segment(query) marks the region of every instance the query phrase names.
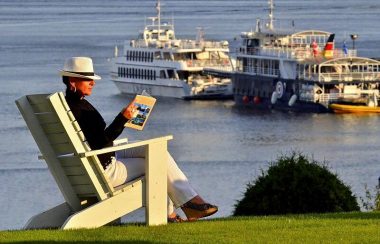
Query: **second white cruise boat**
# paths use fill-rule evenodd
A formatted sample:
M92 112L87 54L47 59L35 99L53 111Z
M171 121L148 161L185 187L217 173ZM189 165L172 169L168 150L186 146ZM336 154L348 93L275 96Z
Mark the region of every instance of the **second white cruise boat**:
M148 18L153 22L147 25L137 39L129 41L124 44L123 54L118 56L117 48L115 48L115 57L111 59L111 79L116 85L122 93L135 94L145 90L153 96L164 97L169 97L189 99L217 99L232 98L232 87L231 76L233 69L232 63L228 55L229 49L227 41L209 41L204 39L204 33L202 28L198 30L197 38L193 40L185 39L176 39L173 21L161 21L161 12L160 1L158 1L156 6L157 12L157 16Z

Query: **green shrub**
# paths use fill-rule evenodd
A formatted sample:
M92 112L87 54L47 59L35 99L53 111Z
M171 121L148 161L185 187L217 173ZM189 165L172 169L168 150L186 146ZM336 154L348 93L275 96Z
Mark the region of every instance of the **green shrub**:
M350 189L341 182L336 175L330 172L325 164L322 164L300 153L292 152L290 156L284 155L280 156L277 161L271 164L267 172L258 177L253 184L248 184L247 189L242 200L238 201L235 207L234 215L270 215L294 213L314 213L335 212L356 211L360 210L356 198L352 193Z
M365 184L365 198L361 197L360 198L362 205L363 209L367 211L380 211L380 178L378 184L375 188L374 193L372 193L370 189Z

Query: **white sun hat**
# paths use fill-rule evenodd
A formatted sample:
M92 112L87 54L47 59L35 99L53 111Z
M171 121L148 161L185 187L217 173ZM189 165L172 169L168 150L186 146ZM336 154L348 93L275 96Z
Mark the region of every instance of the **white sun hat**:
M60 76L76 77L90 79L95 80L99 80L102 78L101 77L95 74L94 71L92 59L88 57L74 57L67 59L64 64L63 70L60 70Z

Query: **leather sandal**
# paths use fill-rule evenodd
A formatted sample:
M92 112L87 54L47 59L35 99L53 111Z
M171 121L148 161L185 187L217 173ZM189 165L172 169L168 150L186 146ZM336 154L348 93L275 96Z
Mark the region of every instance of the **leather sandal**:
M185 220L181 218L177 213L175 217L168 217L167 221L169 222L167 223L178 223L185 222Z
M186 203L181 207L184 212L186 215L189 221L194 221L200 218L206 217L211 215L217 212L218 211L218 207L214 205L208 204L210 203L197 204L189 201L189 202Z

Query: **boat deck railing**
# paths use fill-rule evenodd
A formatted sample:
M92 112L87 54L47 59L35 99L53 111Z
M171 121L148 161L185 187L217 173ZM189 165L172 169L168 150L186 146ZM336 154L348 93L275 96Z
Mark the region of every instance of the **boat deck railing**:
M360 82L380 82L380 72L357 72L341 73L337 73L333 72L335 73L309 73L301 74L299 75L299 79L304 80L309 80L317 82L325 83L334 82L351 82L355 81Z
M240 68L239 66L237 69L237 71L242 72L253 74L267 75L270 76L277 77L280 75L280 71L279 69L269 68L259 67L253 66L255 67L249 66L244 66Z
M225 51L228 51L228 46L229 45L224 42L212 41L206 41L184 40L185 39L177 40L151 40L149 41L141 39L137 39L130 42L129 46L136 48L165 48L188 49L203 49L207 48L212 49L221 49Z
M256 48L239 48L238 53L248 55L264 56L284 58L288 59L309 60L314 60L316 62L322 58L324 54L323 50L319 50L316 54L313 53L313 49L307 46L305 47L293 46L295 47L289 46L283 46L279 47L273 46L265 46L260 48L254 47ZM355 57L357 56L357 50L348 50L346 54L342 49L335 49L332 58Z
M204 66L204 69L215 70L213 71L218 71L233 72L234 70L232 66L231 65L228 65L224 66Z
M192 59L194 60L183 60L183 62L185 62L187 67L201 67L206 68L204 67L210 68L232 71L232 65L228 59L223 59L205 60L198 60Z
M360 92L354 93L331 93L317 94L313 94L302 96L301 95L300 100L305 101L323 104L327 106L329 104L335 102L339 100L350 99L359 99L368 98L369 95L374 95L379 96L379 91L377 90L361 90Z

